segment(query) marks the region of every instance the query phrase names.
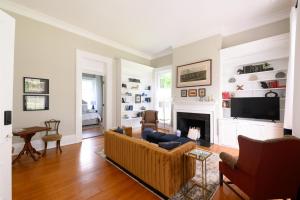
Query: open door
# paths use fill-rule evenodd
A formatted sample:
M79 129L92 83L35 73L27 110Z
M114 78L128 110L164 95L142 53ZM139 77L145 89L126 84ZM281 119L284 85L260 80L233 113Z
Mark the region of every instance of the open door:
M12 158L12 116L13 88L13 73L14 51L15 24L15 20L0 9L0 200L8 200L12 199Z

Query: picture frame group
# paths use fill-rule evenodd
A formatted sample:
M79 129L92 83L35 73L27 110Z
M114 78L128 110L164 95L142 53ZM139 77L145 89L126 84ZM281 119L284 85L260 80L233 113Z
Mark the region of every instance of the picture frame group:
M34 111L49 110L49 79L39 78L28 77L24 77L23 80L23 93L24 91L23 100L23 110L26 111Z
M198 96L202 98L206 96L206 89L204 88L201 88L197 89L185 89L181 90L181 97L196 97Z

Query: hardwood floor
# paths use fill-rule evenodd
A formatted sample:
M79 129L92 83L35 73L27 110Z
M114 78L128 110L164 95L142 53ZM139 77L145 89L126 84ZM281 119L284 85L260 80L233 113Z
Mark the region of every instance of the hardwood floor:
M95 152L103 148L104 140L103 136L84 140L81 144L75 144L62 147L63 154L56 153L54 149L49 150L46 157L42 158L36 162L32 161L29 157L23 156L22 159L13 166L13 199L18 200L34 200L39 199L47 200L53 199L57 200L66 199L78 200L80 199L122 200L131 199L129 200L141 199L145 200L158 199L156 196L113 166L104 159L96 154ZM218 188L213 200L238 200L239 198L230 190L225 186ZM224 148L213 144L210 150L216 152L225 151L230 153L237 154L237 151L229 148ZM134 134L135 137L139 137L138 134Z
M89 127L83 127L82 131L82 135L83 139L85 139L99 136L103 134L104 132L102 127L96 126L93 127L93 126Z

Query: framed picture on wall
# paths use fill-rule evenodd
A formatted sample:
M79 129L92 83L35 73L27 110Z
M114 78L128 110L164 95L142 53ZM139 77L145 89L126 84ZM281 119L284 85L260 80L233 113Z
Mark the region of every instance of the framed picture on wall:
M49 96L47 95L23 95L23 110L26 111L34 111L49 110Z
M135 103L141 103L141 95L140 94L136 94L135 97Z
M37 94L49 94L49 79L34 78L28 77L24 77L23 80L23 85L24 93Z
M191 97L197 97L197 89L189 89L188 92L188 96Z
M198 96L201 97L205 97L206 95L206 89L205 88L202 88L198 89Z
M187 97L187 90L181 90L181 97Z
M198 62L188 64L180 66L177 66L177 88L185 87L206 86L211 85L212 75L212 60L210 59Z

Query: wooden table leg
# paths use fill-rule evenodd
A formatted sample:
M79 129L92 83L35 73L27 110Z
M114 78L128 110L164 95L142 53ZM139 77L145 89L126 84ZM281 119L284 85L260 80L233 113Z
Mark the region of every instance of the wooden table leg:
M29 154L35 162L36 161L40 158L41 153L36 150L36 149L32 147L31 143L31 139L34 135L36 133L28 135L27 135L23 138L25 142L24 146L22 150L17 157L17 158L14 159L12 163L13 164L20 159L22 155L26 152L26 154ZM37 154L39 155L37 159L36 156L33 154Z

